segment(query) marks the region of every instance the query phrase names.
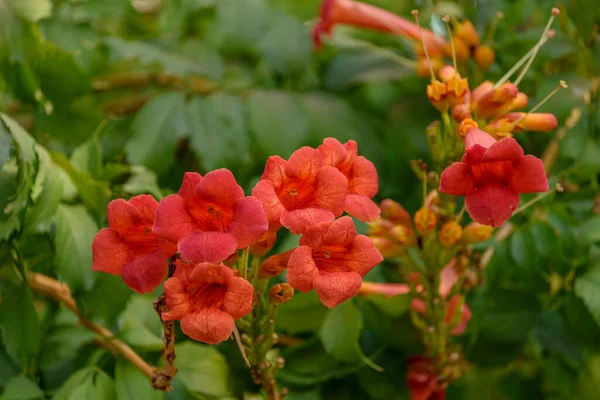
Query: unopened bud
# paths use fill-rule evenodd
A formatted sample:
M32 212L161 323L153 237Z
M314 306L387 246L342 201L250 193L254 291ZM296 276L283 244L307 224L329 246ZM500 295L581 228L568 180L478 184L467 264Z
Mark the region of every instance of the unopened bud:
M478 105L480 99L485 95L494 89L494 84L490 81L484 81L479 85L471 91L471 101L470 106L473 111Z
M517 96L519 92L517 86L509 82L507 82L483 95L479 101L477 107L476 117L486 119L492 117L497 114L498 110L502 107L508 104Z
M445 84L440 81L436 80L432 80L430 84L426 88L426 93L428 98L433 106L440 112L444 112L448 109L449 105L446 98L447 88Z
M380 219L382 218L367 223L368 227L368 236L384 236L388 235L390 231L394 226L392 222L386 219Z
M468 20L465 20L455 25L454 32L457 37L461 39L470 47L474 47L480 45L480 38L472 23Z
M414 218L415 225L418 232L422 234L428 233L435 229L437 222L437 217L435 213L431 209L426 207L422 207L415 213Z
M472 244L488 240L491 236L493 229L491 226L485 225L475 222L473 222L466 226L463 231L462 239L463 243L468 244Z
M452 106L451 115L454 121L459 122L471 117L471 111L469 106L470 105L462 103L464 104L456 104L453 108Z
M405 225L396 225L391 229L389 233L392 238L396 240L398 244L403 245L409 242L413 237L413 232L411 228Z
M457 62L461 63L465 63L469 59L470 55L469 47L463 39L455 36L452 40L453 44ZM449 43L445 48L445 52L447 56L452 56L452 47Z
M258 273L260 278L271 278L279 275L287 268L287 264L292 252L296 249L293 249L286 252L280 254L274 255L269 257L260 264Z
M269 229L262 236L250 245L250 254L257 258L261 258L271 250L275 243L277 239L277 232L280 226L269 227Z
M417 63L416 70L417 75L422 78L426 78L431 76L431 70L435 72L439 70L439 68L443 66L443 61L439 59L435 58L431 59L424 58L420 58Z
M393 241L389 239L384 237L377 236L375 237L371 237L372 242L377 250L381 253L383 257L387 258L397 256L400 249L397 246Z
M390 221L394 224L410 225L411 221L411 218L408 212L397 202L388 198L383 200L380 204L381 213L384 218Z
M476 48L474 54L474 59L476 64L483 70L487 70L495 61L495 53L493 49L489 46L485 45L481 45Z
M462 235L462 228L459 223L455 221L451 221L444 224L440 227L439 234L439 240L440 244L444 247L450 247L454 245L461 239Z
M439 75L441 81L445 83L449 82L450 80L456 76L460 77L459 73L456 70L453 66L449 65L445 65L439 69L438 72L438 77Z
M269 298L272 303L277 304L283 304L291 300L294 294L294 290L289 284L285 283L280 283L275 285L270 289L269 294Z

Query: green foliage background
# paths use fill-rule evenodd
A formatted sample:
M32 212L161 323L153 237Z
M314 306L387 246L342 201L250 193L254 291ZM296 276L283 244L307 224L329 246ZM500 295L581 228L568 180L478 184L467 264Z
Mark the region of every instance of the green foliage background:
M156 12L142 14L133 7L142 1L109 0L0 0L0 313L0 399L240 399L243 392L256 392L233 342L211 347L188 340L178 331L175 392L152 392L146 378L125 360L114 357L77 323L76 317L56 303L33 294L23 279L32 270L66 281L85 316L106 326L153 364L160 359L160 324L150 304L156 296L134 295L117 277L91 272L91 243L98 228L106 225L106 206L111 199L149 192L158 199L178 189L183 172L230 168L248 193L258 179L268 155L288 156L301 145L318 145L324 137L358 140L360 152L376 163L380 176L380 199L391 196L413 212L421 202L419 185L408 164L411 159L428 158L424 129L437 115L424 93L425 80L370 48L335 46L313 53L309 30L319 8L319 0L165 0ZM528 212L511 220L519 227L507 241L485 243L480 247L496 246L495 255L484 274L488 285L477 288L467 300L475 316L460 341L472 366L466 375L448 390L449 399L600 399L600 216L592 211L599 192L600 150L600 116L593 78L598 75L598 8L594 0L567 0L561 7L556 36L543 49L521 87L534 105L563 78L571 86L543 107L563 121L577 107L582 119L565 135L550 181L568 183L567 192L550 196ZM289 400L346 399L407 399L405 357L421 352L418 334L408 315L409 299L359 298L327 311L312 294L299 294L281 309L277 331L302 338L302 345L281 349L287 363L279 381L290 388ZM553 5L550 1L489 0L435 4L436 13L470 17L482 34L497 10L504 13L494 44L498 60L487 78L496 80L536 41ZM392 37L340 27L338 36L351 34L411 58L411 47ZM375 4L405 16L417 6L428 18L434 9L420 2L379 0ZM517 137L529 153L540 155L553 135L540 133ZM371 280L394 280L393 268L383 264L367 277ZM290 249L298 238L282 236L278 249ZM385 369L380 373L363 362L365 355Z

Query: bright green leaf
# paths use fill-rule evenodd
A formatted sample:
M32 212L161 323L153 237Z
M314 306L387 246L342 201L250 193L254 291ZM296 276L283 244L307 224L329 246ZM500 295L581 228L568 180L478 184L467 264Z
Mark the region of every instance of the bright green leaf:
M0 397L3 400L32 400L41 398L44 394L43 392L35 382L24 376L16 376L9 380L7 383L3 393Z
M153 389L148 378L134 366L129 362L123 359L118 359L115 370L115 378L116 400L137 400L141 399L148 400L157 400L164 399L166 393Z
M150 194L159 200L164 196L158 184L156 174L152 171L140 165L135 165L131 167L131 176L123 186L124 191L132 195L146 194Z
M115 396L115 388L112 379L104 372L94 367L86 367L72 374L53 398L53 400L79 400L83 399L90 400L114 400Z
M149 101L136 116L131 127L133 135L124 148L131 164L140 164L152 169L159 175L165 173L173 162L176 145L188 132L187 122L185 118L185 96L181 93L168 93L156 97Z
M49 17L52 12L52 4L51 0L7 0L8 5L15 14L32 22L36 22L41 19Z
M82 205L72 206L61 204L56 215L56 233L55 238L56 254L55 263L58 276L70 286L72 290L77 291L83 289L89 290L93 285L95 278L95 273L91 270L92 262L92 250L91 246L95 236L98 231L98 227Z
M362 321L360 312L351 301L347 301L328 311L319 333L324 347L328 354L341 361L350 362L355 362L361 358L356 349L362 328Z
M190 145L206 171L213 169L247 164L250 160L249 155L249 143L245 119L245 107L238 97L220 93L207 97L195 96L188 105L188 117L190 124Z
M210 396L224 396L229 394L228 380L229 376L228 366L224 357L214 346L210 346L190 341L186 341L175 346L175 352L177 356L178 373L176 378L182 381L189 390L195 392Z

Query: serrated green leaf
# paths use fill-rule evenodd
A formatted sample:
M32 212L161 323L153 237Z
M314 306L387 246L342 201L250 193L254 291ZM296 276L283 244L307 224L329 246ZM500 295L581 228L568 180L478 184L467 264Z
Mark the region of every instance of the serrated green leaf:
M360 312L351 301L347 301L328 311L319 333L323 346L328 353L340 361L349 362L355 362L360 360L360 355L356 349L362 328L362 321Z
M312 45L309 33L303 23L296 17L286 13L272 10L269 24L259 43L260 51L266 62L277 72L288 75L299 75L305 72L311 62L312 50Z
M44 396L44 392L40 388L37 383L24 376L18 376L10 379L7 383L1 398L3 400L31 400L38 399Z
M247 165L250 160L249 154L250 148L245 119L245 108L239 97L220 93L207 97L196 96L190 102L187 109L190 126L190 146L198 158L205 170L242 165Z
M274 91L253 91L248 100L249 126L256 141L264 156L277 155L286 158L305 143L308 138L309 126L303 111L296 96L289 92L272 90Z
M228 367L224 356L218 351L216 347L197 343L196 342L186 341L175 346L175 352L177 355L178 373L175 378L181 380L190 391L200 393L209 396L227 396L230 392L228 382Z
M20 285L8 283L3 287L2 294L2 298L3 302L0 308L0 329L2 333L2 340L6 348L7 353L16 360L21 361L25 366L39 352L41 337L40 322L33 303L34 299L29 287L25 282Z
M600 262L597 262L591 266L584 274L576 278L575 283L575 294L583 300L592 316L593 316L597 323L600 324Z
M126 145L125 150L131 164L140 164L152 169L159 175L165 173L173 162L176 145L188 132L187 122L185 118L185 98L183 93L168 93L156 97L149 101L136 116L131 127L133 135Z
M115 369L115 378L116 400L136 400L140 399L149 400L160 400L165 398L165 392L153 389L148 378L134 366L129 362L123 359L118 359Z
M91 269L92 263L92 243L99 228L83 206L72 206L60 204L56 216L56 228L55 243L56 251L55 264L57 273L60 279L67 283L73 291L88 290L92 287L96 277Z

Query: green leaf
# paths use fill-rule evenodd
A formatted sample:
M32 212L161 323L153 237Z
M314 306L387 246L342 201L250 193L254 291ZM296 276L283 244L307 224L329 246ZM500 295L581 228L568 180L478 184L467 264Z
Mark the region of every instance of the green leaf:
M583 400L586 399L593 399L600 398L600 356L596 355L592 355L589 359L585 368L581 372L577 381L577 391L580 396L579 398Z
M176 378L182 381L189 390L209 396L225 396L229 394L228 380L229 376L228 366L224 357L214 346L210 346L190 341L186 341L175 346L175 352L177 355L178 373Z
M358 140L361 134L356 122L356 111L345 101L341 98L325 92L311 92L298 95L302 106L310 122L310 137L315 144L320 144L325 137L334 137L342 141L350 139Z
M245 0L242 8L237 0L219 0L217 3L217 14L214 30L219 47L223 51L227 53L246 52L254 50L261 36L268 21L268 6L266 0Z
M597 262L589 268L584 274L575 279L575 286L574 290L576 295L581 298L598 324L600 324L600 262Z
M123 186L124 191L129 194L133 195L146 194L150 194L159 200L162 199L163 195L158 183L156 175L154 172L140 165L135 165L131 167L131 176Z
M8 132L2 127L0 127L0 167L4 165L10 158L10 155L12 147L12 139Z
M115 378L116 400L136 400L140 399L149 400L157 400L164 399L166 393L153 389L148 378L134 366L129 362L120 358L117 362L115 369Z
M283 12L275 11L271 11L270 22L259 44L261 53L267 63L275 70L280 73L288 75L299 75L304 72L308 68L311 61L312 51L312 45L309 33L302 22L296 17Z
M123 281L121 276L97 272L94 272L94 283L91 289L87 291L78 299L83 313L88 317L97 318L102 318L105 322L110 323L119 315L126 305L133 292Z
M2 338L7 352L10 356L26 365L38 353L40 348L41 334L40 322L36 311L33 304L34 300L33 296L27 284L16 285L8 283L3 287L2 294L2 298L3 302L0 308L0 329L2 333Z
M97 177L102 173L103 161L102 148L100 143L98 134L95 134L75 149L71 156L70 161L73 166L80 171L90 173L93 177ZM104 124L102 124L98 130L100 130Z
M74 373L63 385L58 392L53 398L53 400L78 400L82 399L91 400L114 400L115 396L115 388L112 379L104 372L94 367L86 367Z
M32 400L41 398L44 394L43 392L35 382L24 376L17 376L10 379L7 383L1 398L3 400Z
M306 293L296 293L290 301L281 305L276 320L276 327L277 331L283 331L292 334L307 332L315 332L319 330L327 313L327 308L322 304L314 291Z
M38 175L36 178L36 186L40 186L38 193L32 193L33 203L27 210L25 233L37 233L48 232L51 226L52 220L57 210L63 194L63 182L60 175L59 168L55 166L50 155L44 147L37 145L36 150L40 158L40 167Z
M248 137L245 119L245 106L239 98L231 95L219 93L208 97L195 96L190 102L187 109L190 126L190 145L205 170L212 170L217 168L246 165L250 162Z
M50 0L7 0L8 5L15 14L32 22L36 22L51 15L52 11L52 4Z
M530 290L541 289L545 287L547 283L545 277L545 273L540 262L540 255L538 254L535 237L529 229L525 228L521 228L512 235L510 239L510 252L511 256L514 261L514 268L517 281Z
M8 239L13 232L21 229L22 221L25 211L31 200L31 193L38 170L38 156L35 150L35 142L31 136L14 120L4 114L0 114L0 129L5 135L7 131L13 138L17 153L17 159L18 173L15 178L15 188L9 192L2 191L8 194L8 203L3 207L3 211L0 215L0 240ZM6 180L1 185L6 186Z
M91 270L92 262L92 248L91 246L95 236L98 231L98 227L82 205L72 206L60 204L56 216L56 234L55 239L56 253L55 262L57 273L60 279L66 282L72 290L77 291L82 289L89 290L93 285L95 278L95 273Z
M256 139L258 145L264 156L277 155L286 158L294 151L303 145L307 141L309 130L309 125L296 96L289 92L281 91L253 91L248 100L248 106L250 130Z
M390 297L379 294L372 294L364 297L364 300L369 302L376 306L381 312L390 317L395 318L399 317L408 311L410 308L412 297L408 295L398 295Z
M131 299L121 317L121 321L122 327L119 336L127 343L135 347L142 348L146 350L159 350L163 347L161 325L160 320L153 307L154 298L150 295L134 295Z
M355 362L360 359L360 355L357 353L356 349L362 328L362 319L359 311L351 301L347 301L332 309L329 310L319 332L323 346L328 353L340 361L349 362Z
M126 145L125 150L131 164L140 164L152 169L159 175L165 173L172 164L177 143L187 134L188 129L184 114L185 106L185 98L183 93L167 93L151 99L136 115L131 127L133 135Z
M582 239L588 242L596 242L600 241L600 216L595 216L590 218L583 222L579 228L579 231L581 235Z
M542 222L537 222L539 223L534 223L531 229L535 242L538 253L544 257L548 258L555 252L557 245L557 234L554 228L548 223Z

